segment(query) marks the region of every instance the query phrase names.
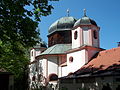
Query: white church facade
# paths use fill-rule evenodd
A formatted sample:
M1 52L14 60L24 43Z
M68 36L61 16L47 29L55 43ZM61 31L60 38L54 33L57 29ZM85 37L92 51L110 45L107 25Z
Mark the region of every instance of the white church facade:
M87 65L93 58L96 54L104 50L105 49L100 48L100 42L99 33L100 29L96 22L87 16L86 17L86 12L84 12L84 16L81 18L77 20L75 18L71 17L63 17L54 22L50 27L48 31L48 48L46 47L44 43L40 43L36 46L32 48L30 54L30 58L31 58L29 66L30 70L29 77L30 86L31 90L35 88L39 88L42 84L42 86L52 85L54 89L57 88L58 78L65 77L71 75L72 75L78 70L85 65Z

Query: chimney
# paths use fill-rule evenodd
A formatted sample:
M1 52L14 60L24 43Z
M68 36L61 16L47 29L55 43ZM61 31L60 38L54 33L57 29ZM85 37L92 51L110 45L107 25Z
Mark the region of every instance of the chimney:
M120 47L120 42L116 42L118 43L118 47Z

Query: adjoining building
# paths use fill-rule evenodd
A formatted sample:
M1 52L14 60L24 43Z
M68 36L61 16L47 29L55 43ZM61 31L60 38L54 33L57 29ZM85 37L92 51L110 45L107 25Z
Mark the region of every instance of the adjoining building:
M0 68L0 90L14 90L14 78L13 74L9 72L2 68Z
M120 47L111 50L107 50L100 48L100 41L99 34L100 28L96 23L96 22L87 16L85 10L84 12L84 16L78 20L74 18L69 16L67 17L63 17L54 22L50 27L48 31L48 48L46 47L44 43L41 43L35 47L31 49L31 59L29 67L30 69L29 77L30 81L30 88L32 89L36 88L40 88L41 84L44 88L45 87L49 86L55 90L59 88L61 90L79 90L83 89L92 90L104 90L103 87L106 88L108 87L113 89L114 90L120 87L119 65L120 65L120 54L119 56ZM118 80L119 81L114 81L114 80ZM113 87L114 84L114 88Z

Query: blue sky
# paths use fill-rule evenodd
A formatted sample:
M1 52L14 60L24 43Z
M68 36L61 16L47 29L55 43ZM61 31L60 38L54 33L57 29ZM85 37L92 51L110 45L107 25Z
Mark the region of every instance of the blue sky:
M50 2L54 7L53 11L52 9L52 14L46 17L42 17L40 22L39 27L41 34L42 39L46 42L47 42L47 37L49 26L58 19L62 17L67 16L66 10L69 8L70 12L70 16L72 16L77 19L81 18L83 15L83 9L85 8L87 12L87 16L96 21L97 24L100 28L100 44L101 48L108 49L114 48L117 47L117 42L119 42L120 40L120 0L59 0L61 1L51 2Z

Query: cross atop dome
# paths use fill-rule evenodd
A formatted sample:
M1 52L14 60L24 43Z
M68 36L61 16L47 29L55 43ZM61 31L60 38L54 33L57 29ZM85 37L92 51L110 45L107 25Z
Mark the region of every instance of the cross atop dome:
M83 9L84 13L84 17L86 17L86 9Z
M67 16L69 17L70 16L69 13L70 12L68 7L67 12Z

